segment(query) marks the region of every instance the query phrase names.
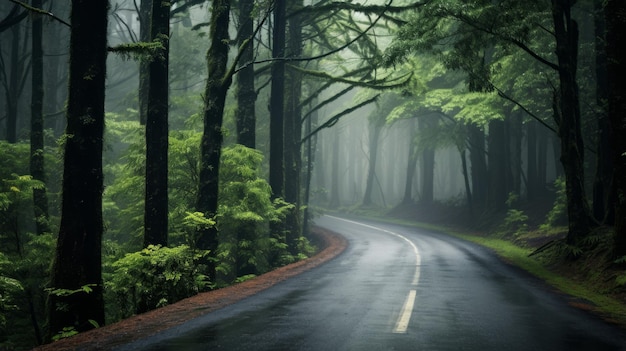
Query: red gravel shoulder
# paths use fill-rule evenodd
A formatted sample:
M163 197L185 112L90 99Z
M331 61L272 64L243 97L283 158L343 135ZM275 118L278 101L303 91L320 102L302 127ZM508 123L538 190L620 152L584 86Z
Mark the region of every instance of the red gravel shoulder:
M200 294L161 308L128 318L113 324L82 333L75 336L35 348L36 351L87 350L109 350L113 348L136 340L154 335L162 331L179 325L189 320L209 313L253 295L278 283L322 264L332 259L344 251L347 246L347 241L339 235L320 228L314 228L311 233L315 235L323 249L313 257L282 267L239 284Z

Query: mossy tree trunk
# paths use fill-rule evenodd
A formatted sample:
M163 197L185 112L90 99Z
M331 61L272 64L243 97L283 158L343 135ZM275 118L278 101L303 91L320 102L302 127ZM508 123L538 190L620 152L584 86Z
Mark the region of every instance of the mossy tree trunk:
M229 37L228 33L230 10L230 0L214 0L212 4L210 33L211 45L207 53L208 76L204 96L203 133L201 141L201 154L198 193L195 210L202 213L208 218L214 217L218 211L219 170L223 135L222 126L226 95L232 81L232 75L227 74L227 69L229 45ZM215 258L218 245L217 228L213 227L203 227L198 230L196 244L198 248L211 251L211 257ZM208 274L211 281L215 281L216 275L215 260L207 260Z

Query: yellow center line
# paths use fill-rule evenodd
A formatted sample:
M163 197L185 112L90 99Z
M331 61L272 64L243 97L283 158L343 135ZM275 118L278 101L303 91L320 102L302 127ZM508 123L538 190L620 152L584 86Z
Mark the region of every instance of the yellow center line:
M401 313L397 321L394 330L393 328L393 333L406 333L409 323L411 318L416 296L416 290L410 290L408 295L403 305Z

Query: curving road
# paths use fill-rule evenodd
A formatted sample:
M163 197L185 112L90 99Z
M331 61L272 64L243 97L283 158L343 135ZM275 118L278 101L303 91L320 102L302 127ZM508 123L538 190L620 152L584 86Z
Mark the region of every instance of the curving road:
M570 306L560 297L526 274L504 264L490 252L474 245L445 235L412 228L325 216L316 221L317 225L328 228L345 236L350 245L342 255L322 266L288 280L243 301L194 320L154 337L126 345L118 350L430 350L589 350L593 351L626 350L626 337L622 331Z

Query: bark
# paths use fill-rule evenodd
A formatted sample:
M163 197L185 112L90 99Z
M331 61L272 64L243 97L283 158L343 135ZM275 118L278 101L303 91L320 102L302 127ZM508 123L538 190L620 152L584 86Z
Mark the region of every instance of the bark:
M501 120L493 120L489 122L488 149L488 182L489 186L488 191L488 207L493 210L498 211L504 209L508 194L507 177L507 169L508 165L507 158L508 152L507 141L505 131L505 122Z
M485 146L485 138L484 131L472 124L468 125L471 171L471 178L473 199L473 203L478 206L483 207L486 205L488 180L487 167L485 156L486 155Z
M317 148L317 135L306 140L306 174L304 195L304 199L303 203L304 207L302 233L309 234L309 224L310 212L309 208L311 191L311 182L313 174L313 168L315 164L315 151ZM306 120L305 134L309 135L317 123L317 111L314 111Z
M341 206L339 178L340 156L340 130L337 128L333 128L333 139L331 149L332 154L331 165L331 186L329 204L329 208L334 209L338 208Z
M238 72L237 77L237 87L236 94L237 104L236 117L237 143L251 148L255 148L256 140L256 127L255 104L257 97L254 84L255 74L253 65L246 65L254 60L253 45L248 45L241 56L241 61L245 67ZM238 46L241 47L246 40L253 40L254 26L253 18L254 0L240 0L238 6L238 12L240 24L238 35Z
M286 102L284 120L284 137L285 195L285 201L296 205L287 215L286 222L286 240L289 252L295 256L298 252L298 240L301 236L300 211L300 175L302 164L300 142L302 135L302 109L300 104L302 88L302 73L296 67L300 64L293 61L287 73L286 88ZM296 58L301 56L302 36L301 16L291 16L288 21L289 29L288 56ZM302 0L290 1L290 11L296 10L302 6Z
M510 153L510 167L508 170L511 177L510 180L510 186L509 191L517 195L521 195L521 187L523 174L522 157L522 117L521 113L515 113L506 121L509 127Z
M607 0L604 12L607 28L607 44L606 48L607 58L607 78L609 90L608 110L611 132L616 137L612 138L612 144L614 165L613 174L613 191L615 195L615 219L614 228L615 232L614 253L616 257L626 257L626 138L622 137L626 134L626 88L623 78L626 74L626 56L624 52L626 45L626 36L623 30L626 20L626 4L620 0Z
M527 199L532 200L536 198L539 192L538 189L538 185L537 148L537 122L531 120L526 123L527 149L526 175L527 179L526 187Z
M35 16L32 21L32 60L31 87L32 91L31 100L31 124L30 147L30 173L35 179L45 183L44 160L44 136L43 132L44 128L43 109L44 90L43 85L43 52L42 47L43 21L41 16ZM34 212L37 234L40 235L50 231L48 223L48 201L46 189L33 189L33 196ZM33 0L32 6L38 8L42 8L42 0Z
M139 116L140 125L145 125L146 123L148 111L148 100L150 76L150 63L149 59L142 57L139 62L139 81L138 94ZM148 42L152 40L151 31L151 20L152 0L141 0L141 2L138 15L140 30L139 38L141 42Z
M103 187L102 154L104 123L104 108L107 44L107 23L108 1L73 0L71 14L72 22L70 46L70 72L62 195L62 212L51 285L55 289L79 290L67 296L51 294L49 304L49 330L52 336L66 327L73 327L80 332L95 328L91 321L104 326L104 306L103 299L101 253L103 228L102 213L102 195ZM86 286L91 287L90 293L80 289Z
M284 96L285 70L285 62L280 59L285 57L286 23L286 0L276 0L274 6L273 40L272 57L276 59L272 64L271 73L270 120L270 128L269 185L272 187L273 197L282 197L284 186Z
M558 110L557 116L558 131L561 144L561 157L566 183L566 189L568 208L568 228L567 242L571 245L577 245L589 232L592 227L593 222L589 205L586 198L584 186L584 149L581 128L581 122L578 87L576 79L578 46L578 30L577 23L571 17L572 1L552 0L552 11L556 37L559 81L560 85L557 103Z
M207 54L208 77L205 89L205 95L203 123L203 133L201 141L201 155L198 194L196 205L196 210L202 213L208 218L215 216L218 208L219 172L221 149L223 138L222 126L226 95L232 81L232 76L227 74L228 48L228 33L230 9L230 0L216 0L212 2L210 35L211 45ZM207 227L198 229L196 246L200 249L210 250L211 256L215 258L218 242L217 227ZM207 264L210 281L216 281L215 260L209 260Z
M613 160L611 146L611 138L609 117L607 114L608 88L607 77L607 62L605 46L606 40L606 28L602 10L602 0L595 0L594 4L595 50L596 95L598 131L597 139L596 170L593 186L593 213L596 220L602 223L612 224L614 221L614 209L611 204L614 202L613 193L611 189L613 166Z
M372 203L372 193L376 176L376 169L379 140L380 134L384 125L384 119L381 124L378 120L370 120L369 127L369 155L368 172L366 180L366 186L362 203L363 206L370 206Z
M470 185L468 170L467 164L466 149L459 148L462 165L462 170L464 178L464 183L466 195L468 209L471 219L474 211L473 206L473 202L472 191Z
M422 152L422 182L420 203L426 205L432 204L434 199L434 179L435 157L435 150L431 147L426 147ZM427 130L434 129L438 122L436 117L426 117L422 120L424 124L423 129Z
M6 140L10 143L16 143L17 141L18 108L19 98L21 91L19 84L24 65L19 56L19 45L21 34L21 27L16 25L10 28L12 36L11 43L10 68L8 86L5 87L7 100L6 103L7 108L6 115Z
M415 118L411 120L409 131L409 148L407 164L407 169L405 181L404 193L402 203L407 205L413 203L412 194L412 186L415 176L418 157L417 151L415 146L416 126Z
M149 69L150 83L148 87L148 97L146 123L146 162L145 185L144 238L144 247L151 245L158 245L167 246L168 238L168 92L169 42L169 31L170 3L165 1L153 1L151 12L151 37L160 41L162 47L150 62Z

